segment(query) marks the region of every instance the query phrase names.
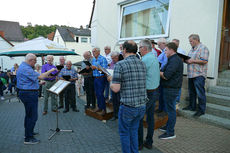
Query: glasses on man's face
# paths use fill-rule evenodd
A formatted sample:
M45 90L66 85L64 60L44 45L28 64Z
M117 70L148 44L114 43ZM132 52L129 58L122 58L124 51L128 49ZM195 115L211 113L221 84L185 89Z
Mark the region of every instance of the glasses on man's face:
M140 46L139 49L143 48L145 46Z

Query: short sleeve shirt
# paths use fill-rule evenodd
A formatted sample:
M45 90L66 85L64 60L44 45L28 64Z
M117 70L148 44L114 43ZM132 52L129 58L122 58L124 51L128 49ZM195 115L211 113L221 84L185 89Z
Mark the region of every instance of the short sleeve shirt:
M38 77L40 74L38 72L34 71L34 70L30 65L25 62L22 62L17 71L17 87L18 89L29 90L35 90L39 89Z
M199 45L191 49L188 55L189 57L190 55L191 59L200 60L208 61L209 56L209 52L208 48L204 45L200 43ZM208 64L200 65L202 64L188 64L187 67L188 74L188 78L194 78L200 76L204 76L206 79L207 74L207 70Z
M123 60L116 63L114 70L113 76L112 83L119 84L120 84L121 88L120 89L121 103L133 107L138 107L146 104L147 100L146 85L146 68L145 64L134 55L129 56Z

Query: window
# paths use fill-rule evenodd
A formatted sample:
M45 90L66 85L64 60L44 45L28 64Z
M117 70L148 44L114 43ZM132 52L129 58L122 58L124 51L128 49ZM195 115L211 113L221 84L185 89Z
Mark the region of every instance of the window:
M121 13L120 34L120 40L133 39L154 38L159 37L163 37L168 36L169 18L169 2L170 0L144 0L136 2L133 2L133 3L121 6L122 14Z
M81 43L87 43L88 42L88 38L84 37L81 37Z
M79 40L79 37L76 37L76 41L78 44Z

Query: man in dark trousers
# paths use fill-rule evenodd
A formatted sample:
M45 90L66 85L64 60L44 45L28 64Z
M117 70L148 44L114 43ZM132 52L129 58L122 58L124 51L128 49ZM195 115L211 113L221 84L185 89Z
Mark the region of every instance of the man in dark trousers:
M71 105L73 111L75 112L79 112L78 108L77 110L76 101L76 88L75 83L78 78L77 73L77 71L76 70L71 68L72 66L72 65L71 61L67 61L66 66L66 67L61 70L59 74L60 79L68 81L72 82L66 87L65 91L64 89L65 101L65 111L64 109L63 113L67 113L69 110L69 105ZM66 79L64 76L68 76L71 77L67 80Z
M179 91L182 85L183 75L183 64L182 60L177 54L177 47L175 43L171 42L167 44L165 49L165 53L168 59L168 60L167 64L162 68L160 73L162 86L163 88L163 99L165 103L168 116L168 120L166 126L160 128L160 130L166 132L158 137L161 139L171 139L176 138L176 137L174 129L176 122L176 99L179 94Z
M41 74L41 75L35 71L34 72L34 67L36 63L36 56L30 53L26 55L25 60L19 67L18 71L17 72L17 87L19 90L19 97L20 99L24 105L25 109L25 117L24 121L25 133L25 137L24 144L36 144L40 142L40 141L35 138L34 139L34 135L39 134L34 132L34 128L38 117L38 94L39 86L38 79L43 79L49 75L49 74L57 69L53 68L46 72Z

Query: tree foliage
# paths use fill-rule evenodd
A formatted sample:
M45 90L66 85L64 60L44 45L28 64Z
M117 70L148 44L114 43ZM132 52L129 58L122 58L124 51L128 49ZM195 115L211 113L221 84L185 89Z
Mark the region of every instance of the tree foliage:
M25 38L30 39L28 40L39 37L40 36L42 36L46 38L48 34L52 33L50 32L55 32L57 25L45 26L47 25L38 25L32 26L28 25L30 26L21 26L22 32Z

